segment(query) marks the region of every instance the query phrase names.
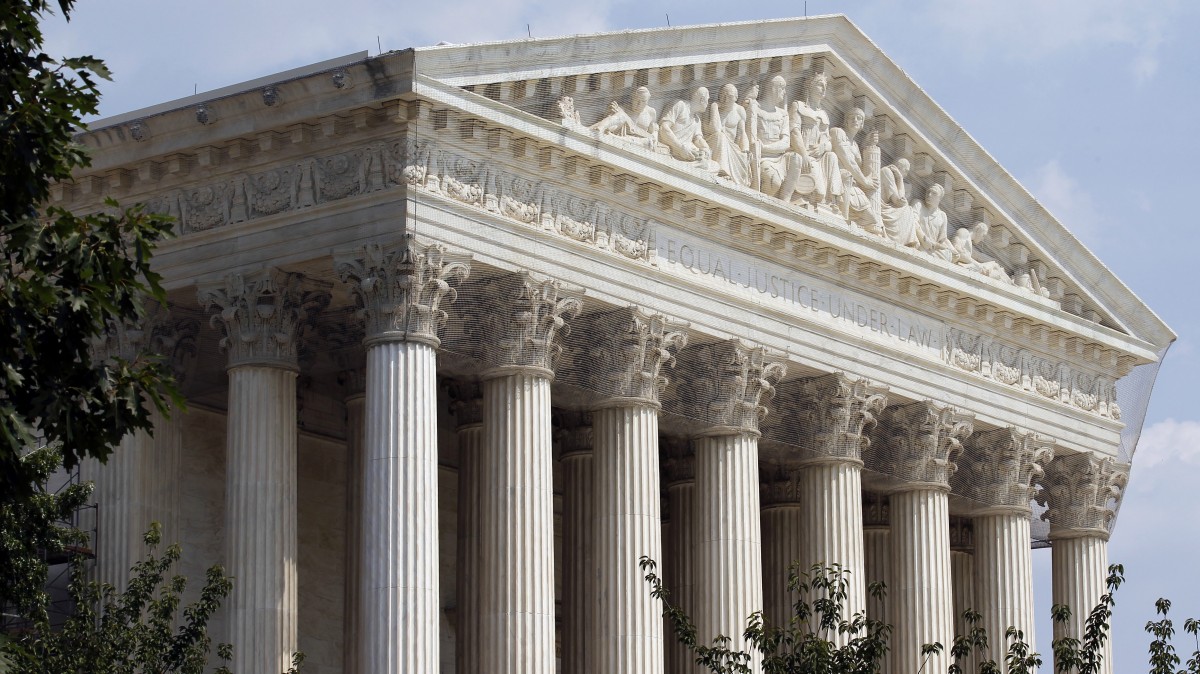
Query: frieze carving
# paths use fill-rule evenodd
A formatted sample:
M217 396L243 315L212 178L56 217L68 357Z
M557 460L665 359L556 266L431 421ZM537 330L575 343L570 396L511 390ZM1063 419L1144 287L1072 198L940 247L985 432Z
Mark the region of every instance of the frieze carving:
M603 405L612 402L643 402L657 406L662 391L669 382L662 369L675 366L675 353L687 344L687 334L661 314L650 314L634 307L591 313L576 320L571 338L564 342L570 357L570 366L563 368L562 380L599 395Z
M943 348L943 359L950 365L1009 386L1036 393L1045 398L1107 418L1121 420L1121 411L1117 401L1116 382L1112 377L1084 370L1065 362L1050 360L1027 349L1010 345L997 339L950 327Z
M1027 513L1046 465L1054 456L1054 440L1009 427L974 434L966 441L964 451L957 462L958 468L952 479L953 492L976 502L982 509L1001 509Z
M750 346L735 339L693 346L681 351L667 406L668 411L699 422L708 428L704 433L759 432L760 423L768 413L766 405L775 395L775 385L786 373L786 363L769 355L762 346Z
M928 154L917 151L908 135L899 132L889 118L871 118L875 105L867 96L829 97L830 79L824 65L816 65L790 80L782 75L751 75L741 81L693 82L681 88L674 81L666 91L638 82L616 96L628 100L628 108L610 97L603 100L577 92L531 110L560 122L565 127L606 142L628 145L664 161L676 161L710 173L736 187L760 192L804 211L819 212L842 221L847 227L893 243L897 248L933 258L1000 283L1044 297L1051 295L1036 271L1022 256L1010 263L988 256L982 249L992 244L987 223L975 217L971 204L980 201L963 189L954 194L955 228L943 204L951 199L949 174L936 170ZM662 101L661 116L653 102ZM797 95L789 100L789 86ZM995 242L1002 251L1007 243ZM739 99L739 85L746 94Z
M215 311L210 322L220 327L224 334L219 345L228 353L229 366L250 365L270 365L295 369L301 331L307 327L307 321L329 303L329 293L324 286L299 274L282 272L274 268L257 272L228 275L223 282L203 285L198 290L198 302L209 311Z
M949 480L956 470L956 463L963 449L963 442L973 432L973 415L929 400L885 409L872 435L872 442L865 456L867 467L879 473L895 477L907 486L939 487L949 490Z
M383 340L398 341L417 340L439 346L438 331L448 316L441 308L442 303L452 304L458 295L451 283L460 282L469 275L469 256L448 253L443 246L419 244L409 233L400 244L387 246L369 245L358 255L336 259L335 264L339 277L350 284L360 308L359 315L366 322L366 342Z
M1051 524L1051 538L1082 535L1107 537L1118 504L1129 477L1129 464L1119 464L1109 457L1094 456L1089 452L1055 457L1046 467L1046 473L1036 497L1037 503L1048 508L1040 517Z
M971 519L967 517L951 516L949 519L949 537L951 549L955 551L969 552L973 551L974 546L973 539L973 524Z
M870 442L868 433L877 424L877 417L886 406L887 388L839 372L786 382L779 386L776 398L777 411L769 428L764 423L764 436L774 441L795 446L801 453L801 459L837 459L860 461L863 450Z

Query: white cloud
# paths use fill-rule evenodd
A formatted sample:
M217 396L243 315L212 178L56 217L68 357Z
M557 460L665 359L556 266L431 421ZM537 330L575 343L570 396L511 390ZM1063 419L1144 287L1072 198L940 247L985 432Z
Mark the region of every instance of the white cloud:
M1173 419L1167 419L1151 425L1143 430L1135 455L1134 465L1138 475L1144 472L1149 472L1165 464L1177 462L1200 467L1200 421L1191 420L1177 421Z
M1070 231L1087 244L1094 245L1102 230L1101 225L1104 219L1090 194L1073 178L1065 172L1057 160L1050 160L1036 170L1031 180L1026 182L1034 196Z
M937 0L926 7L930 20L943 29L949 39L958 43L961 50L974 57L1000 55L1003 59L1025 63L1034 63L1063 52L1106 49L1118 46L1133 50L1127 68L1139 83L1152 78L1158 69L1159 49L1168 37L1171 23L1184 6L1176 0L1148 3L1133 3L1122 0L1012 0L1005 2L990 0Z

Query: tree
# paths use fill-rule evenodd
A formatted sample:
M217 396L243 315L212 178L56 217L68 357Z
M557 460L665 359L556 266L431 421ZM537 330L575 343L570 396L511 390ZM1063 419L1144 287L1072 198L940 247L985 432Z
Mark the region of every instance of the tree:
M46 208L52 183L70 183L73 170L88 166L89 158L73 136L84 128L82 117L97 112L97 78L109 77L101 61L89 56L56 60L43 53L39 20L52 9L46 0L3 0L0 18L5 38L0 43L0 212L0 243L4 247L0 274L0 311L7 321L0 335L0 493L6 498L31 498L36 486L22 455L36 444L58 443L66 468L73 468L83 456L104 459L126 434L151 428L148 404L165 410L166 399L179 397L166 368L153 358L100 360L92 358L91 344L113 324L137 323L143 316L145 301L165 302L165 293L149 264L155 245L170 233L170 218L146 213L137 207L122 211L113 200L107 202L110 212L78 216L60 208ZM75 0L57 0L59 8L67 19Z

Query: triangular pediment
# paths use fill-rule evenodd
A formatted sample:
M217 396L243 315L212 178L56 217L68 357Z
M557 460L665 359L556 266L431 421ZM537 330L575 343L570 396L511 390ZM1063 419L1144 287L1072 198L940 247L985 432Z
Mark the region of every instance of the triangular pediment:
M616 148L651 167L662 166L709 177L704 186L778 202L811 226L848 229L888 254L964 277L965 286L993 290L1159 349L1175 338L1171 330L903 72L845 17L828 17L638 31L554 39L416 49L413 53L414 82L461 89L468 97L481 97L514 115L557 124L572 141ZM726 96L713 118L690 103L699 87L705 87L712 103ZM786 151L771 134L781 125L797 136ZM863 112L863 128L855 134L847 122L855 109ZM776 77L784 83L782 100L770 100ZM664 135L663 127L679 128L686 139ZM811 93L818 78L824 85L824 97ZM622 170L637 172L625 161Z

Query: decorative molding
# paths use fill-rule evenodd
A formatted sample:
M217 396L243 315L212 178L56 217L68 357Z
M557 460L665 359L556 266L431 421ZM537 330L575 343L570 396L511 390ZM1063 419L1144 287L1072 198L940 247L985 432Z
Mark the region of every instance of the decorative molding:
M777 506L800 505L803 496L797 471L789 470L777 465L770 465L763 473L760 480L760 496L762 509Z
M760 422L769 413L766 404L775 396L774 384L786 375L786 364L780 359L769 355L764 347L745 344L737 339L688 347L680 352L676 369L676 381L671 387L667 410L697 422L705 428L700 434L759 433Z
M862 491L863 527L886 528L890 527L890 502L888 494Z
M478 381L459 379L445 380L444 386L449 400L449 410L454 415L457 427L462 428L468 426L482 424L483 420L483 398L482 389Z
M888 388L860 379L854 379L841 372L784 382L780 385L776 397L776 412L769 425L764 423L764 436L774 441L797 447L801 460L826 459L861 461L863 451L870 443L869 432L877 424L877 417L886 406Z
M1129 464L1117 464L1111 457L1101 457L1086 453L1057 456L1048 463L1042 485L1036 496L1037 502L1048 509L1040 517L1051 524L1050 539L1080 536L1097 536L1107 539L1118 506L1129 478Z
M365 321L367 344L384 341L421 341L436 347L440 344L438 331L445 323L448 314L440 308L442 302L452 304L458 294L450 284L469 277L470 256L448 253L442 245L421 245L408 233L400 244L385 246L368 244L359 256L340 257L335 260L336 271L343 282L350 283L359 307L359 317Z
M633 306L612 311L596 312L582 316L574 322L571 337L564 341L569 366L562 366L561 382L572 384L599 396L601 405L641 403L659 405L661 393L669 379L661 373L664 367L675 367L675 352L687 345L687 334L661 314L650 314Z
M986 511L999 509L1027 513L1046 465L1054 457L1054 440L1009 427L973 434L965 443L965 448L957 463L958 469L951 481L953 492L972 500Z
M329 295L325 286L298 274L268 269L262 271L228 275L223 282L202 285L198 292L198 302L209 311L220 310L211 317L210 323L221 326L224 335L219 346L227 351L230 368L245 365L263 365L296 369L298 344L307 320L329 303Z
M973 415L929 400L887 408L881 416L879 425L874 430L871 444L865 458L868 468L899 480L896 489L933 488L949 490L949 481L956 469L956 462L963 449L963 442L973 432Z
M1035 393L1042 397L1113 420L1121 420L1121 410L1117 402L1116 382L1111 376L1077 367L1065 362L1046 358L1025 348L1011 345L989 336L972 333L956 328L949 328L943 347L943 360L961 370L1016 388Z

